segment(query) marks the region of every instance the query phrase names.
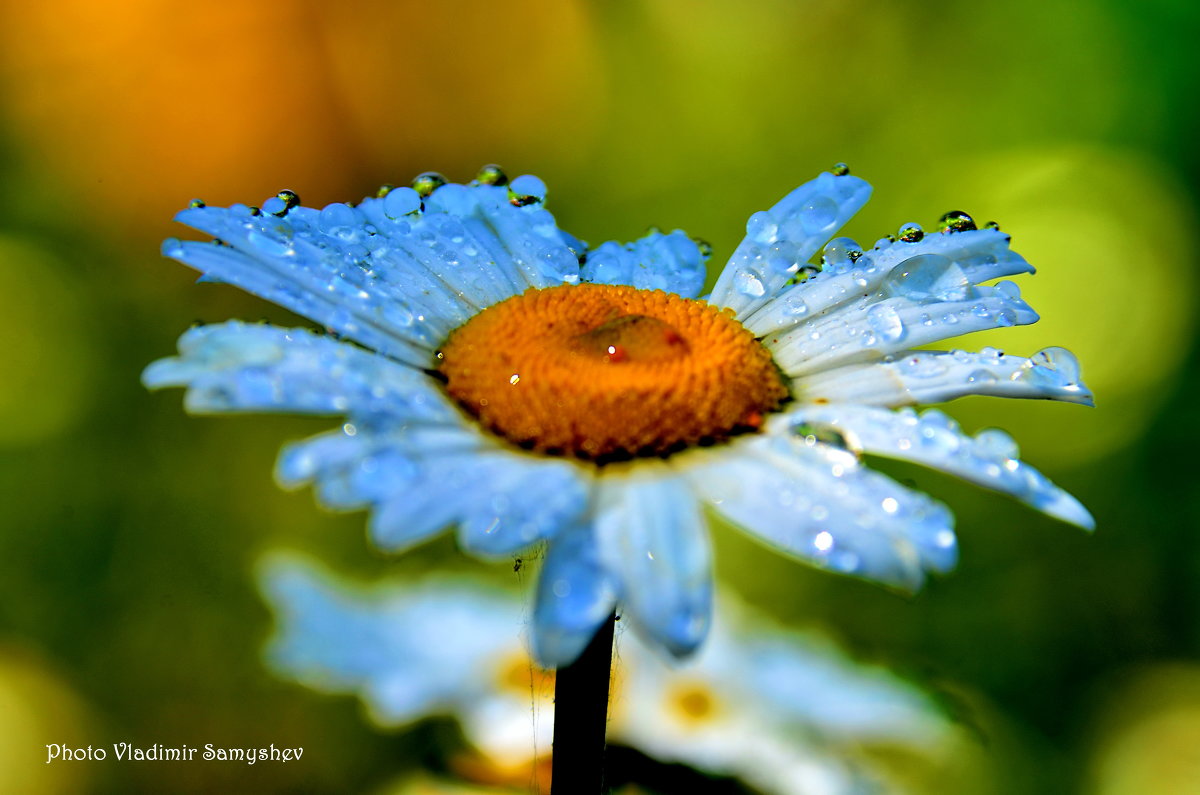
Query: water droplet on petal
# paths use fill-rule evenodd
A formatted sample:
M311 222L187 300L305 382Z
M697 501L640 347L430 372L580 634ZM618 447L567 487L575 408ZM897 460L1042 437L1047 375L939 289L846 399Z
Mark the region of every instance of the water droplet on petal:
M483 185L502 186L508 184L508 178L506 174L500 166L496 164L489 164L482 167L476 176L476 180Z
M787 317L796 317L804 314L808 312L808 306L804 300L798 292L792 291L782 298L783 312Z
M177 259L182 257L184 253L182 242L176 238L168 238L163 241L161 249L163 256Z
M836 272L842 272L850 267L862 254L861 248L857 242L847 237L838 237L827 243L822 252L822 261Z
M884 340L888 342L897 342L903 339L907 332L902 319L896 309L889 304L881 303L872 306L867 313L867 323Z
M429 196L438 188L448 183L444 176L437 172L430 171L421 173L412 180L411 187L423 198Z
M984 226L985 229L994 230L999 230L1000 228L999 224L994 221L988 221Z
M768 211L759 211L751 215L747 221L746 228L746 236L756 243L767 244L773 243L779 239L779 226Z
M1006 298L1013 300L1017 300L1021 298L1020 287L1014 282L1010 280L1004 280L995 284L996 291Z
M966 379L966 383L981 386L995 383L999 380L996 375L989 371L981 368L970 372Z
M735 276L735 280L737 291L743 295L753 298L757 298L765 295L765 286L759 275L749 270L739 270Z
M276 197L283 205L283 212L279 214L285 214L292 209L301 204L301 200L298 194L292 190L284 189L279 192Z
M1019 456L1018 446L1011 436L1002 430L993 428L981 430L974 438L978 451L985 455L999 458L1014 459Z
M1069 350L1059 347L1048 347L1034 354L1030 359L1034 365L1046 368L1062 378L1069 385L1078 384L1080 380L1080 367L1077 359Z
M538 177L531 175L523 175L514 179L509 186L509 194L510 202L517 206L525 206L531 204L544 202L547 192L544 182Z
M254 228L250 230L247 236L251 244L262 253L270 257L277 257L286 256L294 253L293 242L293 229L285 222L276 222L272 225L268 225L261 228Z
M357 237L358 215L356 211L348 205L340 203L333 203L322 209L318 217L318 227L324 233L348 241L352 241Z
M383 210L385 215L394 220L419 211L421 207L421 196L415 189L402 187L391 190L383 199Z
M838 162L832 167L831 172L834 176L845 176L850 174L850 168L845 162Z
M924 233L920 225L913 223L907 223L900 227L897 234L899 240L908 243L916 243L923 239Z
M945 213L939 220L939 231L946 233L950 233L966 231L972 231L978 229L974 220L969 214L962 211L955 210Z
M201 209L206 207L205 202L198 198L193 198L189 203L189 208L194 209Z
M970 280L960 266L947 257L937 254L922 254L903 261L890 271L884 285L884 294L902 296L919 301L957 301L965 298L971 285Z
M827 230L837 220L838 206L833 199L826 196L819 196L814 198L802 207L799 213L799 217L802 228L808 234L819 234Z
M692 238L692 242L697 246L702 259L707 260L712 256L713 248L711 244L704 240L699 238Z

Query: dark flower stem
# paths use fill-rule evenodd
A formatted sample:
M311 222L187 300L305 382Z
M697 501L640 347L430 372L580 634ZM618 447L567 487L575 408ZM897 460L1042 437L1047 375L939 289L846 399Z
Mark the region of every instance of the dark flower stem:
M551 795L598 795L603 792L605 744L615 614L604 621L580 657L573 663L557 670L555 682L555 716L553 736Z

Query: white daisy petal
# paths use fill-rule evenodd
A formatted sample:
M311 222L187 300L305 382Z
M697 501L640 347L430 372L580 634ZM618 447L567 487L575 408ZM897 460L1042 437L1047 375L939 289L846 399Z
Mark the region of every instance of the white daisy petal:
M1004 354L994 349L985 349L977 354L961 351L909 351L892 361L850 365L807 375L793 381L793 396L802 403L852 403L893 407L946 401L968 395L986 395L1003 397L1049 399L1092 405L1091 392L1081 381L1078 362L1070 352L1062 348L1047 348L1028 358Z
M703 494L723 516L780 550L817 566L914 590L924 581L924 570L947 571L956 564L957 552L951 516L944 506L861 466L851 452L814 440L809 443L782 435L756 438L708 464L688 469L697 491Z
M748 318L769 301L784 285L844 223L866 203L871 191L869 183L855 177L824 174L792 191L769 210L753 213L747 224L747 234L722 272L709 299L710 303L733 309L739 318Z
M399 420L447 421L457 414L425 373L348 344L304 330L232 321L190 329L179 340L180 357L159 360L145 369L142 382L148 387L187 386L187 409L197 413L249 411L279 411L395 418Z
M781 369L790 376L796 377L856 362L878 360L907 349L980 330L1035 323L1039 317L1020 297L1011 282L997 287L981 286L969 287L963 300L919 300L903 295L881 298L866 298L764 340Z
M512 604L505 593L452 581L422 583L366 595L349 591L316 565L294 555L276 554L264 561L260 577L263 592L278 616L278 629L265 654L276 672L324 692L357 692L379 722L396 725L455 709L489 693L492 685L482 673L488 670L499 653L516 646L516 623Z
M636 627L678 658L690 654L706 637L711 616L712 582L710 541L697 502L686 484L666 471L643 473L640 468L635 476L608 475L600 480L595 528L600 560L617 584L620 599Z
M224 246L168 240L163 253L201 270L209 280L231 283L306 316L376 350L419 365L428 364L428 352L453 329L485 307L528 288L578 282L578 260L559 233L552 216L535 201L519 208L509 201L508 189L484 185L443 185L424 201L410 188L397 188L382 198L366 199L357 207L334 203L321 210L281 205L278 212L256 213L242 204L230 208L194 207L177 214L178 221L215 236Z
M540 198L522 206L514 206L507 189L490 186L445 185L434 192L426 202L428 208L436 212L443 209L449 216L462 218L464 229L475 243L482 245L491 262L507 271L519 286L518 293L528 287L543 288L566 283L573 284L579 281L578 251L573 253L560 233L552 215L542 207ZM512 182L515 187L525 177L518 177ZM544 199L545 189L543 184L540 191Z
M366 269L355 262L342 261L346 255L316 247L296 246L292 257L273 257L255 254L248 231L233 237L237 221L227 216L231 211L215 208L184 210L176 219L228 239L228 245L170 240L164 243L163 254L204 272L206 280L231 284L309 318L369 348L417 366L427 366L434 346L452 327L456 312L434 292L428 296L429 308L398 297L374 282ZM222 223L209 223L215 215Z
M616 596L611 579L601 563L591 526L582 525L565 529L549 544L539 577L537 595L534 609L533 644L536 658L546 667L559 667L575 660L587 645L600 625L612 612Z
M464 550L479 557L498 558L510 556L540 541L553 537L559 530L576 522L587 508L589 493L587 481L572 462L550 458L540 459L500 450L470 457L459 481L459 488L474 491L460 515L459 542ZM454 497L462 503L463 497Z
M893 411L864 406L832 405L803 407L775 420L779 428L789 423L793 433L814 429L830 428L844 436L850 444L864 452L919 463L950 473L991 489L1009 494L1047 514L1087 529L1094 527L1094 520L1077 500L1056 486L1037 470L1018 460L1018 447L1009 435L997 429L984 430L974 437L962 433L956 422L937 409L930 409L920 414L910 409Z
M840 305L867 297L870 293L882 291L889 295L906 295L915 299L957 300L965 297L968 286L1000 278L1033 271L1033 267L1008 247L1009 237L997 230L983 229L925 236L915 243L881 241L884 247L869 250L854 260L847 251L838 256L830 256L823 269L802 283L788 287L745 320L745 326L759 336L776 334L829 312Z
M581 271L583 281L601 284L622 284L644 289L659 289L689 298L698 296L705 280L705 257L697 244L682 231L677 230L669 234L653 233L635 242L623 245L613 242L606 242L589 253Z

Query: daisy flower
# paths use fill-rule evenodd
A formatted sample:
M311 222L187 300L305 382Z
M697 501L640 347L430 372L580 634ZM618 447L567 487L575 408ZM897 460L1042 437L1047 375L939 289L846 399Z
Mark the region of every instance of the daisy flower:
M679 231L591 248L560 229L544 205L545 185L534 176L508 180L498 167L486 167L470 185L449 184L433 173L359 203L306 208L287 190L258 208L191 206L176 219L217 238L213 243L166 240L163 253L201 271L205 280L233 284L310 319L329 332L232 322L194 328L179 339L179 356L153 363L142 376L147 387L187 386L186 407L198 413L285 411L344 417L336 430L284 448L276 477L287 488L311 483L326 507L370 510L370 536L382 550L401 551L455 525L460 548L475 556L501 559L543 542L547 550L535 599L534 644L539 660L554 666L573 661L619 600L623 613L650 642L681 658L698 648L711 624L712 564L706 506L783 553L825 568L913 590L928 572L951 569L957 556L951 514L943 505L864 466L863 452L918 462L1006 493L1065 521L1091 528L1092 519L1079 503L1020 460L1011 438L994 429L970 437L943 413L902 408L974 394L1091 402L1072 355L1059 347L1024 356L917 349L968 332L1037 321L1014 283L995 279L1033 271L997 228L979 228L963 213L947 213L940 234L909 224L865 250L835 233L866 201L871 187L840 167L805 184L748 220L746 236L703 300L707 247Z
M621 665L614 680L608 730L609 742L631 747L665 764L682 764L708 774L740 779L765 793L852 793L872 790L887 773L863 748L905 749L931 761L950 752L959 737L925 694L885 670L854 662L821 635L779 629L731 599L723 598L709 640L685 668L667 664L634 634L621 633L617 642ZM259 584L276 617L276 630L266 649L267 662L278 675L323 692L357 694L378 726L403 726L434 715L454 715L484 768L519 782L550 755L554 673L537 668L520 637L526 611L514 594L461 577L368 587L349 585L308 559L278 551L264 559Z

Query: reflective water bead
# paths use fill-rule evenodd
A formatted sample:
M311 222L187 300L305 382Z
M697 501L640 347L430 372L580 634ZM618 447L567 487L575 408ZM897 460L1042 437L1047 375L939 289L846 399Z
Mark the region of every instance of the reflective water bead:
M972 231L978 229L974 220L969 214L962 211L956 210L945 213L939 220L939 231L946 233L950 233L966 231Z
M845 162L838 162L832 167L831 172L834 176L845 176L850 174L850 168Z
M252 245L267 256L287 256L294 253L293 242L293 229L285 222L278 222L259 228L251 229L247 236Z
M498 164L487 164L481 168L476 177L477 182L485 185L502 186L508 184L508 178L506 174Z
M760 276L752 271L748 270L740 270L735 276L737 291L748 297L755 298L762 297L765 293L765 286Z
M518 206L525 206L530 204L543 202L547 194L546 186L540 178L532 175L523 175L514 179L509 186L509 194L511 203Z
M1010 280L1004 280L995 284L995 290L1006 298L1015 300L1021 298L1020 286Z
M981 385L996 383L998 379L996 375L989 371L981 368L973 371L968 374L966 381L968 384Z
M333 203L322 209L318 219L318 226L321 231L348 241L356 239L359 220L358 213L348 205L340 203Z
M808 310L807 304L798 292L792 291L782 298L784 314L790 317L796 317L805 314Z
M803 422L793 423L790 429L791 433L810 447L820 444L828 445L841 450L851 450L850 444L845 434L835 427L828 425Z
M189 208L194 209L201 209L207 206L206 205L205 202L198 198L193 198L189 203Z
M974 438L977 447L983 454L999 458L1012 459L1019 457L1019 448L1011 436L1002 430L994 428L979 431Z
M888 342L897 342L903 339L907 332L902 319L894 307L886 303L874 304L868 311L866 319L869 326L883 339Z
M923 239L924 235L923 229L917 223L907 223L900 227L897 234L899 240L908 243L916 243Z
M985 229L992 230L999 230L1000 228L999 224L994 221L988 221L984 226Z
M421 207L421 196L415 189L402 187L391 190L383 199L383 210L385 215L394 220L419 211Z
M691 238L692 241L696 246L702 259L707 260L713 255L713 248L711 244L704 240L699 238Z
M885 294L902 296L919 301L937 300L944 301L957 301L965 298L971 285L971 281L963 269L950 259L938 254L922 254L903 261L890 271L883 286Z
M301 199L297 193L288 189L283 189L275 197L284 204L285 208L284 213L301 204Z
M857 242L847 237L838 237L830 241L823 250L822 259L825 264L835 267L847 267L860 257L862 253L861 248Z
M838 211L838 204L831 198L827 196L817 196L804 205L799 212L800 223L805 233L815 235L826 231L836 222Z
M262 211L269 215L283 217L287 212L287 208L285 203L277 197L272 197L263 202Z
M746 225L746 236L757 243L764 244L773 243L779 239L779 226L768 211L760 211L752 214L749 218Z
M421 173L412 180L411 186L422 198L430 195L438 188L448 183L446 178L438 172L429 171Z
M1034 354L1030 359L1034 365L1042 367L1056 373L1068 384L1078 384L1080 380L1080 367L1077 359L1070 351L1064 348L1055 346L1046 348Z

